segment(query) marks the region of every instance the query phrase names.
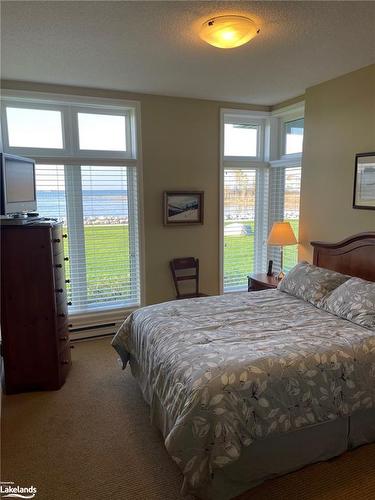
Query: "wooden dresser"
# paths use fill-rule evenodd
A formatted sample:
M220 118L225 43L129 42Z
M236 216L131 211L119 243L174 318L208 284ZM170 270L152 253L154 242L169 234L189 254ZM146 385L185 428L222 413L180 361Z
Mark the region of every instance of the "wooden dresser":
M1 226L1 321L2 353L4 365L3 376L3 387L7 394L31 390L57 390L63 385L71 364L68 326L67 303L64 269L64 257L62 224L49 221L38 221L31 224L21 225L6 224Z

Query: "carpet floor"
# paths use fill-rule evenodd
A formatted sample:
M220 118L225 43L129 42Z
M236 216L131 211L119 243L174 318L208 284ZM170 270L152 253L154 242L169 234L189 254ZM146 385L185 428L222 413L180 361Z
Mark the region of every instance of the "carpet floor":
M150 424L148 409L129 370L121 371L117 363L117 356L107 339L76 343L72 352L73 366L66 383L59 392L38 392L2 397L2 481L13 481L21 486L34 485L38 491L35 499L46 500L180 500L181 475L165 450L159 432ZM239 500L375 500L375 445L367 445L331 461L310 466L302 470L268 482L242 495Z

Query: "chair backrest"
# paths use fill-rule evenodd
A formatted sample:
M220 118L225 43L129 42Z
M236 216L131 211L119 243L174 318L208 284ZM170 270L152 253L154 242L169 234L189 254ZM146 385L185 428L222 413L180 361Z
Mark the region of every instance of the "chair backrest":
M189 280L195 280L195 291L194 293L197 297L199 294L199 259L192 257L187 257L185 258L177 258L170 261L170 266L172 274L177 295L177 298L181 298L185 295L180 292L179 282Z

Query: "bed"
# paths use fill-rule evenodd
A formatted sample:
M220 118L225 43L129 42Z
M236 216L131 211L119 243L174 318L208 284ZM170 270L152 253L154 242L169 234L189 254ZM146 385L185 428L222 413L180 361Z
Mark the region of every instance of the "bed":
M152 421L162 432L167 450L180 469L184 478L182 491L204 499L225 500L234 497L269 478L295 470L308 464L332 458L351 448L375 441L375 331L355 324L278 289L255 292L245 292L165 303L142 308L128 317L112 341L125 366L129 363L146 401L150 405ZM314 264L320 267L375 282L375 233L363 233L334 244L312 242L314 249Z

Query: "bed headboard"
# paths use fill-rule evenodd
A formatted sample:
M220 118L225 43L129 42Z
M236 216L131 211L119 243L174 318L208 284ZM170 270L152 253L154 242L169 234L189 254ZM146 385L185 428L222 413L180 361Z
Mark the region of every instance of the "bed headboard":
M355 235L337 243L328 243L316 241L310 243L314 247L313 262L315 265L353 276L359 277L371 281L375 281L375 232L368 232Z

